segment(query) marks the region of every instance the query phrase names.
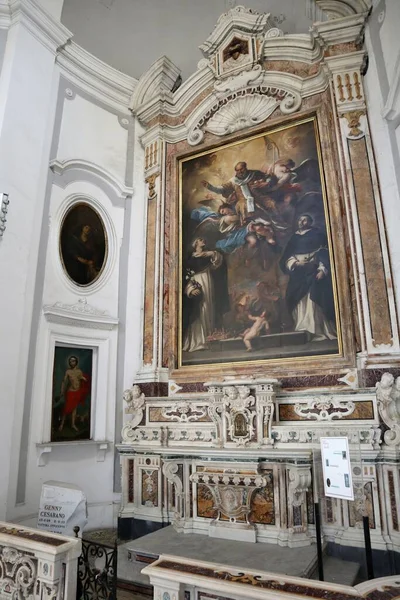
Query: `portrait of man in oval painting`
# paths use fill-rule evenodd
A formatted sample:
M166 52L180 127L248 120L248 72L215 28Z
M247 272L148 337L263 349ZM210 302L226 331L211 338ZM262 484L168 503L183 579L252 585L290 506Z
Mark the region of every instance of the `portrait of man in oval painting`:
M88 286L94 283L100 276L107 258L107 236L102 220L96 211L86 203L80 203L73 206L67 213L62 224L60 238L60 253L65 272L74 283L80 286Z

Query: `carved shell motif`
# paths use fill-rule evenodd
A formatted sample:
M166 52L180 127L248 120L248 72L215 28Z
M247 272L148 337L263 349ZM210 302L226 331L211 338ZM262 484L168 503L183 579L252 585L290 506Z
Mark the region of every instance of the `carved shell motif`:
M221 136L252 126L262 122L270 116L277 106L278 102L276 98L263 95L251 95L237 98L224 106L214 115L210 119L204 129L216 135Z

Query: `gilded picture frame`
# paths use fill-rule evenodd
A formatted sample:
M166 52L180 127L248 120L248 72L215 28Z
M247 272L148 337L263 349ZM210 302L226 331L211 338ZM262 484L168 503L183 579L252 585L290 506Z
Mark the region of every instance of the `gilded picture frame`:
M343 246L343 231L338 185L327 194L327 185L332 186L336 158L332 154L333 143L326 143L333 131L321 141L319 124L327 118L322 110L281 123L275 123L261 131L189 154L175 156L178 184L178 222L176 240L179 253L176 332L177 346L174 376L179 380L191 380L205 373L241 373L269 368L271 373L299 365L313 369L351 366L354 361L348 280L344 276L346 259ZM299 217L305 217L306 222L299 225ZM296 274L297 268L305 275Z

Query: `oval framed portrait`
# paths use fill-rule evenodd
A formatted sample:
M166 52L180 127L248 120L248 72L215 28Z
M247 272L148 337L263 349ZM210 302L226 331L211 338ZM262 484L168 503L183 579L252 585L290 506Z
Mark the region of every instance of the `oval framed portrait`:
M59 244L60 256L64 271L68 278L76 285L86 287L91 285L98 280L104 269L107 260L108 250L108 243L106 230L103 222L98 212L87 203L81 202L72 206L65 215L61 225Z

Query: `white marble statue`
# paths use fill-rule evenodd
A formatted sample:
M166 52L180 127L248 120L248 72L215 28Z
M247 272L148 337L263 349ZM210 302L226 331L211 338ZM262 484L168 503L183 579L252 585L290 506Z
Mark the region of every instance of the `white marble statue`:
M391 446L400 445L400 376L395 380L393 375L385 372L382 376L381 381L376 384L376 390L379 413L383 421L389 429L384 435L384 440L387 445Z

